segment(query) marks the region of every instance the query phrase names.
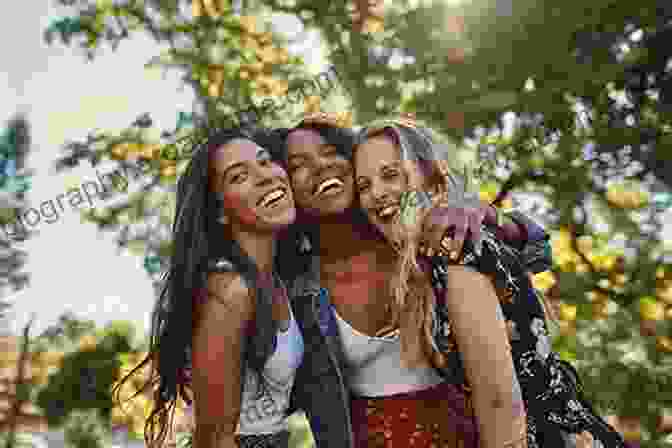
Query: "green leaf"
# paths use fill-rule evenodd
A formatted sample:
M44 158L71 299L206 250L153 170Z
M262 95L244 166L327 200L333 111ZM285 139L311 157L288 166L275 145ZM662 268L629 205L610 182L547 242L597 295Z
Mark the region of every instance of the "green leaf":
M476 99L463 102L463 107L468 110L491 109L500 110L514 105L518 100L518 94L514 92L489 92L484 95Z

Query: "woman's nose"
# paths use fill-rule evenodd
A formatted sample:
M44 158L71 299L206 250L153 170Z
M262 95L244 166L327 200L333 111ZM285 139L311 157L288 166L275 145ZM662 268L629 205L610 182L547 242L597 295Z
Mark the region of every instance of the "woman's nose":
M334 163L334 159L330 157L323 156L319 156L316 161L316 165L317 171L320 175L323 171L333 167Z
M273 168L273 164L269 164L265 166L258 165L255 171L256 185L260 186L264 186L270 184L277 175L276 171Z
M371 187L371 192L373 200L377 203L381 202L387 198L390 194L387 188L380 182L373 181Z

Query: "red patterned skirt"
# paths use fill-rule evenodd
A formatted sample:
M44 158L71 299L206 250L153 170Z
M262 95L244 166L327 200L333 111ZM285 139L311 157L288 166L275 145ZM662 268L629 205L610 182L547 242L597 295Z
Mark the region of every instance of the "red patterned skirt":
M353 428L356 448L478 448L478 429L469 394L461 386L445 383L420 391L379 398L354 398L351 405Z

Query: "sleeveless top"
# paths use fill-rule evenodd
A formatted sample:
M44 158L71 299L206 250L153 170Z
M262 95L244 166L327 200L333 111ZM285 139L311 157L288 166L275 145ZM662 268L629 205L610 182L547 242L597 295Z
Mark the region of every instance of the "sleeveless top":
M261 374L263 381L259 385L258 376L250 371L244 371L242 380L241 403L239 421L235 433L241 436L251 436L277 434L288 431L287 417L290 406L290 397L294 384L296 373L303 360L304 352L304 340L292 308L292 301L287 297L290 318L286 329L279 329L275 336L274 351L267 361ZM216 259L208 262L208 271L213 272L229 272L233 270L233 265L226 259ZM187 378L191 378L191 348L187 348L187 365L185 373ZM245 442L245 437L240 442Z
M289 407L290 395L294 382L296 371L303 360L304 348L303 339L290 306L290 314L289 329L278 331L275 351L268 360L262 373L265 384L259 386L256 375L249 371L245 373L240 416L237 433L241 435L264 434L270 434L288 430L286 415Z
M358 397L382 397L425 389L440 384L444 380L433 368L422 368L408 369L401 366L401 346L398 334L382 337L372 337L357 331L334 310L343 349L344 361L348 368L347 382L350 390Z

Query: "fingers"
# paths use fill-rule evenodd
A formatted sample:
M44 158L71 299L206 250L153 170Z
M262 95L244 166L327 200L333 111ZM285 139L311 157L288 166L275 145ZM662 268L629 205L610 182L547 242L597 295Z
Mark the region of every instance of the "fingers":
M466 230L468 222L468 218L463 208L455 207L443 207L432 210L425 219L423 223L423 234L419 253L430 257L439 254L457 259L466 235Z
M469 219L467 215L464 215L464 220L455 226L455 230L453 240L453 249L450 255L451 260L455 261L462 252L464 244L469 228Z
M422 221L422 230L418 254L429 257L433 256L436 249L432 243L432 237L435 222L439 219L436 208L432 208L427 214Z
M481 229L485 218L485 209L480 212L469 216L469 230L474 250L477 256L481 256L482 252L483 238Z
M425 228L424 238L429 249L431 256L441 253L443 251L442 246L442 241L448 225L460 218L455 215L454 210L441 208L436 208L425 222L427 224Z
M468 235L471 240L476 254L481 256L482 250L482 241L483 235L481 231L487 209L483 208L461 207L450 206L452 207L438 207L432 210L425 218L423 222L423 232L419 250L419 254L431 257L439 254L450 257L455 262L463 250Z
M459 257L459 250L455 249L456 245L455 241L446 233L441 240L441 254L449 257L452 261L456 261Z

